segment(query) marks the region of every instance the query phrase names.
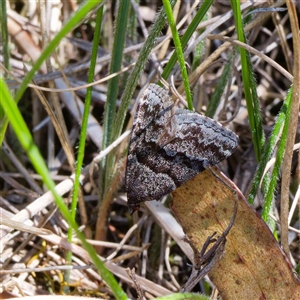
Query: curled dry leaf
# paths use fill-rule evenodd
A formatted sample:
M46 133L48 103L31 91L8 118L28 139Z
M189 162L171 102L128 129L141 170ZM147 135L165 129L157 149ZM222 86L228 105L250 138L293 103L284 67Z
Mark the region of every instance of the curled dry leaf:
M209 274L210 278L220 292L222 299L300 299L300 287L299 282L294 275L291 266L268 227L259 216L249 205L237 187L215 167L213 173L208 169L201 173L171 193L173 197L171 208L190 242L200 251L209 236L216 232L220 237L226 229L232 217L236 197L238 196L238 209L234 225L227 236L224 257L216 262ZM212 174L217 173L219 178Z

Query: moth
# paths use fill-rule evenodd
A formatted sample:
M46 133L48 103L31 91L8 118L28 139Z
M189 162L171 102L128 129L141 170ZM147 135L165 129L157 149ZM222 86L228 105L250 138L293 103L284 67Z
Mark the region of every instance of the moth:
M139 101L133 124L129 147L126 170L125 183L128 200L128 206L130 211L138 210L141 203L147 201L158 200L165 195L171 192L207 168L217 164L232 154L238 146L238 138L234 133L217 122L196 112L180 108L176 105L169 95L168 90L162 88L155 84L150 84Z

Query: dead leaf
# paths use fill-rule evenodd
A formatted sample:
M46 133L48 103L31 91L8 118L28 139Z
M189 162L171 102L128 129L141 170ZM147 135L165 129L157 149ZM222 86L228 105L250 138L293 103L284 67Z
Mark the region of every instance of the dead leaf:
M235 222L227 237L224 257L217 262L208 275L219 291L222 299L300 299L300 287L299 282L293 273L291 266L268 227L246 201L244 197L234 184L220 172L217 168L213 168L214 172L207 170L186 183L172 193L173 197L171 208L188 238L200 252L208 236L216 232L220 237L226 229L232 217L236 197L238 197L238 210ZM217 173L219 180L213 173ZM232 190L236 190L236 195Z

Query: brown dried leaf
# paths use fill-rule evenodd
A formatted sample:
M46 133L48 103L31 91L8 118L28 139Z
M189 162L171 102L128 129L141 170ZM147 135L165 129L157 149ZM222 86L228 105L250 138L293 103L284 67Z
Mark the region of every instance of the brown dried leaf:
M232 217L236 197L238 197L238 210L235 222L227 237L224 257L217 262L209 274L210 278L220 292L222 299L300 299L300 287L299 282L294 275L291 266L268 227L259 216L249 205L237 187L215 167L213 172L218 174L219 179L209 170L201 173L173 192L173 200L171 208L189 240L200 252L208 236L216 232L220 237L226 229Z

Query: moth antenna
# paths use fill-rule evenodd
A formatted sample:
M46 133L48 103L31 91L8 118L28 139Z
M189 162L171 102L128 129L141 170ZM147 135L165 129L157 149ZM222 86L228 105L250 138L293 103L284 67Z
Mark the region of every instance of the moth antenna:
M178 100L177 102L179 101L186 107L187 107L187 103L185 99L180 95L175 86L174 81L174 77L172 74L171 79L171 86L170 84L171 89L170 89L172 93L176 96Z
M161 74L159 74L160 80L162 84L163 84L166 89L170 90L170 86L167 81L163 78L162 79Z

